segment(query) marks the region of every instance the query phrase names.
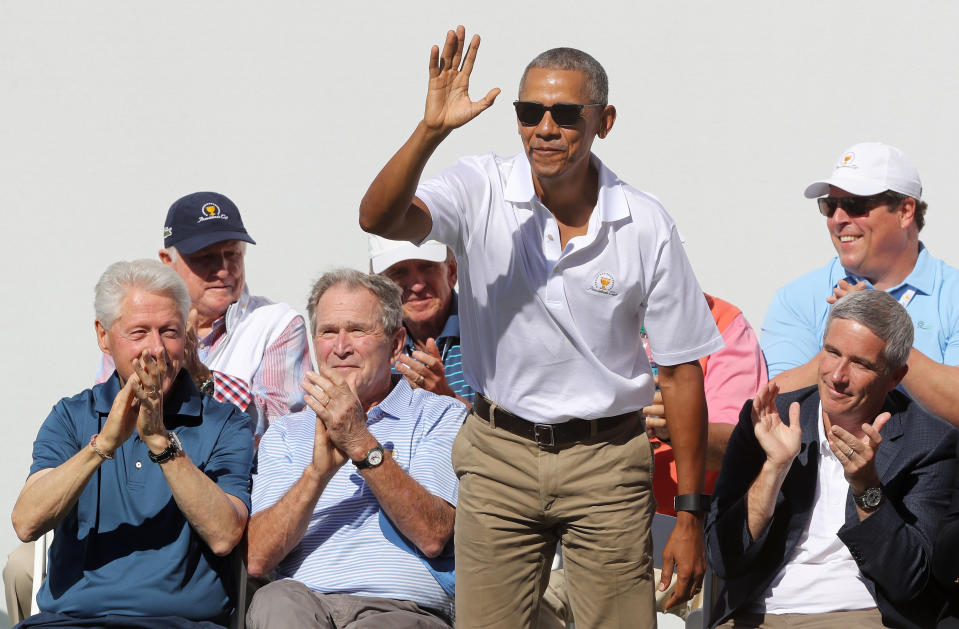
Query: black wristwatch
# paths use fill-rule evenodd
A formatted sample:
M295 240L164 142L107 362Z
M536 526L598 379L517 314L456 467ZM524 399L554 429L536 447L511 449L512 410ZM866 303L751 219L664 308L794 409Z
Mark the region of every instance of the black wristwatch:
M674 497L674 510L677 512L683 511L692 512L708 512L710 507L710 500L711 496L708 494L684 494Z
M355 467L359 470L367 469L376 467L382 464L384 459L384 449L379 443L375 447L368 451L365 457L359 461L352 461Z
M877 486L866 489L861 495L853 495L855 504L861 509L866 512L871 512L876 510L881 504L884 497L881 486Z
M168 432L169 444L165 450L156 455L149 451L149 457L154 463L161 464L173 458L183 451L181 443L175 432Z

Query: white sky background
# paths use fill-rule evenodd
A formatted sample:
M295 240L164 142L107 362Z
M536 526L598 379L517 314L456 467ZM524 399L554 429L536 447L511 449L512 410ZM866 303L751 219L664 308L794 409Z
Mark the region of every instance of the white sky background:
M9 513L29 468L32 439L54 402L91 385L98 359L93 328L92 289L101 271L114 260L156 256L166 209L178 196L205 188L225 193L236 202L257 245L248 249L247 278L254 291L303 310L309 282L332 265L366 267L366 239L357 226L357 204L377 171L409 134L423 111L429 46L459 22L484 36L471 91L476 98L494 86L504 89L493 108L449 138L426 168L430 175L462 155L493 151L507 156L519 150L511 104L524 63L546 48L565 44L587 50L606 66L619 116L611 135L593 148L622 179L659 197L677 221L703 288L740 306L756 329L776 288L833 255L823 220L801 191L812 181L826 176L843 148L862 140L882 140L904 149L918 164L930 208L923 240L934 254L959 266L952 243L957 225L957 78L959 3L919 1L693 2L481 2L477 3L248 1L70 2L0 0L0 212L4 342L0 381L6 406L0 513ZM15 546L12 526L0 525L0 555Z

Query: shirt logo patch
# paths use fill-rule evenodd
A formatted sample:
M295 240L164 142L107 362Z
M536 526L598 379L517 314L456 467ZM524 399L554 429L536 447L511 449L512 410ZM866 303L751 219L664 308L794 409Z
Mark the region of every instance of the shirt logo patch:
M845 167L848 168L859 168L855 163L855 152L847 152L841 157L840 162L836 165L836 169Z
M920 320L916 324L919 329L925 330L932 329L932 325L929 324L924 321Z
M205 203L201 209L201 215L197 221L199 223L207 220L216 219L221 219L225 220L228 219L228 215L223 214L217 204L213 203Z
M614 296L618 295L618 291L614 291L615 280L611 274L607 272L600 272L595 277L591 286L588 287L587 290L605 295Z

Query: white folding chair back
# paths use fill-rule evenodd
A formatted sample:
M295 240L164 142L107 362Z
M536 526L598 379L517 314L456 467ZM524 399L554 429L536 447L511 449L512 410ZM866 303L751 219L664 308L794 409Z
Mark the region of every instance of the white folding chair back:
M40 611L37 605L37 594L47 573L47 569L48 549L53 540L54 532L50 530L34 543L34 561L31 599L30 608L30 615L36 614Z

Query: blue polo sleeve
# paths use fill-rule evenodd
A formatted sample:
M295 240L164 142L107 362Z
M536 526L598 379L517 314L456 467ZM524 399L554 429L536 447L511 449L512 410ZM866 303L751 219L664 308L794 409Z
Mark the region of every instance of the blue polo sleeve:
M821 338L818 332L819 324L814 301L818 299L825 304L826 296L814 296L793 283L782 288L777 291L768 309L762 326L761 345L766 361L770 379L783 372L805 364L817 354L821 347Z
M208 461L205 466L204 471L224 492L237 497L250 509L251 505L250 487L253 452L253 437L249 417L231 405L223 404L222 407L230 409L219 437Z
M30 474L45 469L54 468L60 465L76 454L89 441L89 437L96 432L95 424L89 435L84 436L80 434L80 429L74 422L68 407L68 400L64 399L56 404L41 426L33 446L33 459L30 469Z

